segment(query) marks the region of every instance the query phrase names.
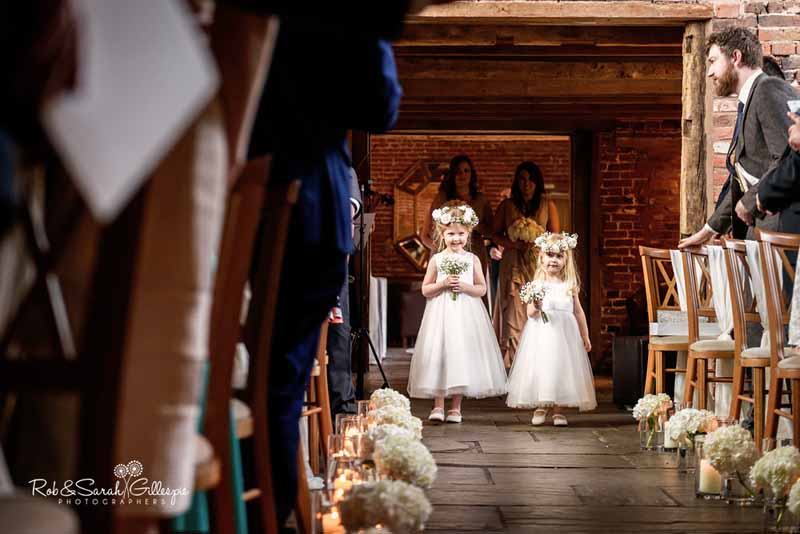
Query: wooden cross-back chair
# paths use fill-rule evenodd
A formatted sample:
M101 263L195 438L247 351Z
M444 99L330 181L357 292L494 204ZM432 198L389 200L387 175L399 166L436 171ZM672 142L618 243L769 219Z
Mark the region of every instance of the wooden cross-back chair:
M649 322L652 326L658 323L658 311L664 311L676 312L680 310L677 282L672 266L669 250L640 246L639 251L641 257L645 287ZM663 393L665 389L665 373L685 372L684 368L665 368L664 361L664 352L688 351L688 336L670 335L659 335L655 332L649 336L647 365L644 393Z
M742 402L753 404L754 436L756 445L760 447L764 432L766 390L765 373L770 364L769 351L758 347L749 348L747 342L747 325L752 324L761 325L762 319L757 308L756 292L750 266L747 260L747 251L745 242L741 240L724 239L725 257L731 300L731 307L734 329L734 359L732 393L730 417L739 420ZM745 393L746 369L750 369L752 388L750 396Z
M732 377L717 377L709 373L711 360L720 359L734 359L734 344L732 340L700 339L700 318L716 319L716 313L713 304L713 288L708 255L706 247L684 249L682 258L685 281L688 324L688 340L689 348L687 361L686 380L684 386L684 401L693 404L693 396L696 388L698 395L697 408L705 409L707 404L708 383L732 383ZM725 292L728 288L717 288Z
M777 436L779 417L787 418L792 421L793 440L796 445L800 439L800 356L794 355L787 350L785 328L789 324L792 298L788 287L795 278L795 263L800 242L800 235L765 231L758 229L756 233L756 239L760 244L769 327L770 374L769 398L766 413L766 437L773 439ZM788 413L781 405L784 380L788 381L791 392L791 402Z
M98 487L111 487L114 446L120 398L124 348L128 327L135 261L139 247L138 239L147 187L144 187L113 222L101 231L96 247L93 277L88 289L82 339L77 340L67 309L55 269L75 234L76 225L85 212L83 204L75 196L61 218L56 216L48 203L35 208L26 203L22 215L26 249L32 256L35 269L34 281L7 322L2 335L2 351L0 355L0 392L10 415L17 393L56 391L78 393L80 414L77 450L79 455L77 466L82 477L93 477ZM37 306L46 308L51 335L41 338L46 342L32 348L18 338L20 328L25 328L26 314ZM79 510L81 528L87 532L112 532L112 507L86 506ZM61 176L53 180L54 187L60 187ZM66 196L53 201L67 202Z

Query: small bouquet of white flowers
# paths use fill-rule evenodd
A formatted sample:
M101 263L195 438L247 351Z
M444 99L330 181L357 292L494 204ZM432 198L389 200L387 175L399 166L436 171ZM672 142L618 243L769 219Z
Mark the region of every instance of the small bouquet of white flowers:
M374 462L379 473L395 480L402 480L424 489L430 488L436 479L437 469L436 464L428 448L413 436L392 435L375 442Z
M366 453L370 455L374 453L377 443L390 437L398 436L404 438L411 439L419 441L420 438L412 431L406 428L393 424L383 424L374 426L367 431L364 446Z
M752 467L750 473L750 479L756 488L771 489L775 498L779 500L785 498L791 484L795 482L800 476L800 453L796 448L789 446L784 446L765 453Z
M683 443L687 441L693 446L695 437L698 434L706 433L712 430L716 420L713 413L706 410L700 410L692 408L687 408L677 412L669 421L669 431L671 439Z
M369 408L372 410L382 408L388 406L396 406L404 409L410 414L410 402L408 398L395 390L388 388L381 388L374 391L371 395L369 401Z
M800 482L796 482L792 487L789 493L787 504L787 507L792 514L796 516L800 514Z
M754 495L750 486L744 478L744 474L749 472L751 468L758 458L759 453L749 431L737 425L718 428L707 435L704 444L704 452L710 463L717 471L730 475L735 475L750 496Z
M527 304L536 301L541 303L547 294L547 288L542 281L535 280L537 281L531 281L523 285L520 291L520 297L522 301ZM540 310L542 320L545 324L550 321L544 310Z
M439 266L442 271L449 276L459 276L468 270L471 264L466 260L453 256L445 256L441 261ZM457 293L451 291L451 297L454 302L457 298Z
M422 489L398 480L384 480L354 486L339 505L343 526L350 532L374 527L379 524L397 534L406 534L422 530L432 510L431 505Z
M422 436L422 421L418 418L412 415L406 409L395 406L387 406L368 412L368 421L376 426L389 424L396 425L409 431L420 440Z

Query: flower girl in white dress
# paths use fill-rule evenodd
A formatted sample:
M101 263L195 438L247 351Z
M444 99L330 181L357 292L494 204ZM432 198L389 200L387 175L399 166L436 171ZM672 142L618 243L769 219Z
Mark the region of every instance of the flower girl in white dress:
M499 396L505 393L506 375L499 347L486 309L481 299L487 289L480 261L476 255L465 250L472 230L479 220L472 208L459 202L451 202L432 212L441 251L430 259L422 287L422 292L427 301L410 368L408 391L413 398L434 398L434 405L428 419L434 421L445 421L444 405L446 397L452 397L452 406L446 417L446 422L461 423L461 401L463 396L475 398Z
M553 407L553 425L566 427L567 421L562 412L563 407L576 407L583 411L593 409L597 406L592 372L587 353L591 347L585 315L579 300L579 280L573 252L577 244L577 235L546 233L535 240L539 253L533 284L542 286L546 292L543 299L530 301L527 305L527 320L508 380L507 406L522 408L536 408L531 422L534 426L544 424L548 408Z

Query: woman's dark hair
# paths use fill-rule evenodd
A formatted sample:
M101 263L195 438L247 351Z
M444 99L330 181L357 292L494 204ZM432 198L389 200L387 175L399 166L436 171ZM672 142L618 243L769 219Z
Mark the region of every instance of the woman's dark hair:
M533 162L528 160L520 163L515 171L514 178L511 189L511 198L513 202L519 210L525 216L531 216L535 215L539 208L544 190L544 182L542 174L538 166ZM520 175L522 171L527 171L530 178L536 185L533 197L526 204L519 186Z
M458 199L456 188L456 182L455 178L461 163L465 162L470 166L471 176L469 184L470 197L474 200L479 195L478 186L478 180L476 171L472 160L466 154L459 154L451 159L448 170L440 186L440 191L444 192L447 200L453 200Z

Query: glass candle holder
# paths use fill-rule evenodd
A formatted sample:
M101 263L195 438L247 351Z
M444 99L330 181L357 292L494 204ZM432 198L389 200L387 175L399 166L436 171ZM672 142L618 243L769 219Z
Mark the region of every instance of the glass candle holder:
M722 492L722 476L711 464L710 460L706 456L704 452L704 444L705 436L697 436L695 439L695 459L696 463L695 472L695 494L697 498L712 499L720 499Z
M663 429L659 416L651 416L651 417L640 420L638 426L640 437L640 448L643 450L659 450L663 448L664 442L664 436Z

